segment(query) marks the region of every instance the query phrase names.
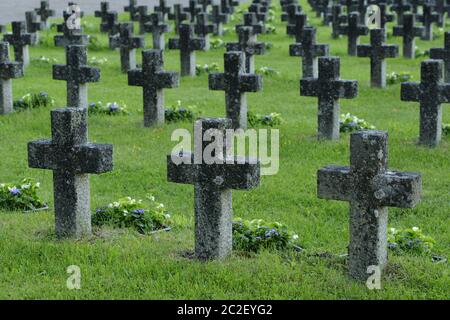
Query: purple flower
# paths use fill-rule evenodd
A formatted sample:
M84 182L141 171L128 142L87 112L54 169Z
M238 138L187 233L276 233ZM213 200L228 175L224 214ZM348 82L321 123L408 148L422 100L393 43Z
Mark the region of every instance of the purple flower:
M113 112L114 112L118 110L119 109L119 105L116 103L112 103L111 105L110 103L109 110Z
M96 211L96 213L103 213L106 211L104 209L98 208Z
M21 193L20 190L15 187L14 187L9 190L12 195L15 196L20 194Z
M349 122L348 125L350 127L356 127L357 124L354 122Z
M91 103L89 105L90 108L95 108L97 106L95 102Z
M140 214L144 214L145 213L145 209L137 209L133 211L133 213Z
M281 235L275 230L277 229L273 229L271 230L264 235L266 236L264 237L269 238L273 236L277 236Z

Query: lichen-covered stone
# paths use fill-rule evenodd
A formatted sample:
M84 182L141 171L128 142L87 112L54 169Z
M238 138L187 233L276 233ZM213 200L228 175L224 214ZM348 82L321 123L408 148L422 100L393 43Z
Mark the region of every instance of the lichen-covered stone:
M49 1L41 1L40 3L40 7L35 9L35 12L40 16L40 20L43 24L45 28L48 28L49 24L49 18L55 16L55 11L51 9L50 8Z
M119 26L119 33L115 35L109 36L109 44L111 49L119 48L120 52L121 66L121 71L125 73L136 68L136 48L145 48L145 40L144 36L134 36L134 25L131 23L121 23Z
M194 31L196 35L204 39L205 43L205 47L204 50L209 50L210 46L210 34L216 33L215 32L215 25L211 23L209 23L209 15L206 13L199 13L196 18L196 22L194 27Z
M12 24L12 34L4 34L4 41L8 42L14 49L14 53L15 61L22 63L24 67L28 66L30 61L29 50L29 45L30 45L36 42L36 35L31 33L26 33L26 26L25 22L19 21L13 21Z
M152 13L149 20L145 26L145 32L152 32L153 42L153 49L164 50L165 48L165 38L164 34L170 31L169 25L164 23L164 21L162 13Z
M226 51L239 51L244 52L245 56L245 60L246 70L247 73L255 73L254 55L263 55L265 52L265 43L259 42L254 41L253 27L243 27L238 30L238 42L232 43L226 43Z
M11 62L9 55L9 42L0 42L0 115L10 113L13 109L12 79L23 77L23 68L22 63L18 62Z
M183 21L190 20L190 14L186 12L183 12L183 8L181 4L174 4L174 8L173 12L168 15L168 19L173 21L174 23L174 30L177 35L179 32L179 27Z
M307 23L308 19L307 15L303 13L298 13L294 15L292 23L287 25L286 30L287 34L295 37L295 42L297 43L301 43L303 35L303 30L307 27Z
M403 57L410 59L415 59L415 37L423 37L425 30L424 26L416 26L415 15L407 13L402 16L402 20L403 22L401 26L394 26L393 33L394 36L403 36Z
M444 43L444 47L442 48L431 48L430 51L430 58L433 59L439 59L443 61L444 67L444 80L446 83L450 83L450 30L445 33Z
M339 34L346 35L348 38L348 54L351 56L357 56L357 46L359 43L359 37L363 35L367 35L369 31L368 27L360 22L360 16L358 12L353 12L348 15L347 24L342 25L339 29Z

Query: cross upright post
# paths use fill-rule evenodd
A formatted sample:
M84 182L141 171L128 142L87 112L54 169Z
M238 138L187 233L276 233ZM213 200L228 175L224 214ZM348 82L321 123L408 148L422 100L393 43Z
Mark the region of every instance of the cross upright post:
M138 6L138 14L139 30L139 34L141 35L145 35L146 31L146 24L150 22L150 15L148 12L148 7L143 5L142 6Z
M403 17L406 12L411 11L412 7L411 6L408 2L407 0L394 0L394 2L391 7L391 11L395 12L397 16L397 24L400 25L404 25Z
M212 6L211 19L212 22L215 26L215 30L214 35L218 36L222 36L223 34L223 24L228 23L229 19L228 15L221 12L221 8L220 5L214 5Z
M161 13L152 13L150 16L150 20L145 26L145 32L152 32L153 45L153 49L165 50L165 38L164 34L170 31L170 28L168 24L165 24Z
M252 27L253 29L254 39L252 40L256 41L257 39L257 35L265 32L265 26L259 23L257 20L255 13L251 12L248 12L243 15L243 24L238 24L235 26L236 34L240 28L245 27Z
M368 27L364 25L359 23L359 12L353 12L348 15L348 20L347 24L343 25L339 28L339 33L348 36L348 54L351 56L357 56L357 46L359 43L359 37L363 35L367 35L369 31Z
M45 27L43 22L38 22L37 20L37 16L35 11L27 11L25 13L26 27L26 31L31 34L34 34L34 39L33 45L37 44L39 41L39 35L38 31L42 31Z
M210 34L215 33L216 29L214 24L209 23L209 15L206 13L201 13L197 15L196 19L196 23L194 27L194 31L196 35L204 39L205 41L205 46L204 50L206 51L210 49Z
M422 14L418 15L416 15L417 20L422 23L425 28L425 33L422 38L422 40L426 40L430 41L433 40L433 23L438 23L440 19L440 18L439 14L433 11L434 9L434 5L430 3L425 3L424 2L422 11L423 10Z
M251 74L255 72L254 55L263 55L265 52L265 43L253 41L253 32L251 27L241 27L238 32L238 42L232 43L226 43L226 51L239 51L244 52L245 58L246 72Z
M306 14L302 13L295 14L295 15L293 19L293 24L288 24L286 28L286 32L287 34L295 37L295 42L299 44L302 40L303 34L303 30L307 27L307 23L308 19Z
M137 0L129 0L129 5L124 7L124 11L127 12L129 12L131 21L138 21L139 15L138 9Z
M142 36L133 36L134 32L134 25L131 23L121 23L119 26L119 34L115 35L109 37L110 48L113 49L120 48L121 68L122 72L125 73L136 68L136 48L144 48L145 44L145 38Z
M198 4L197 0L189 0L189 4L188 7L184 8L183 10L190 15L190 22L193 23L196 21L196 15L202 12L202 7L199 5Z
M0 115L3 115L12 112L13 108L12 80L13 79L23 77L23 68L22 63L18 62L11 62L9 55L9 42L0 42Z
M174 7L173 12L168 15L168 19L173 21L174 23L174 30L177 35L179 32L179 27L182 22L186 20L190 20L190 14L186 12L183 12L183 8L181 4L175 4Z

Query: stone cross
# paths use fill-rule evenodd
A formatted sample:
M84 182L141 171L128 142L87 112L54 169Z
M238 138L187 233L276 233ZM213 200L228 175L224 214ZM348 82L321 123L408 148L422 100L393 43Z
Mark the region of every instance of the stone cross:
M119 33L119 28L118 13L114 11L113 12L109 12L106 16L105 21L101 23L100 27L100 31L104 33L108 33L110 35L114 35L118 33Z
M388 256L387 252L388 246L387 241L388 207L413 208L419 203L421 195L421 175L417 173L390 171L387 167L388 149L387 145L388 139L388 132L364 130L352 133L350 139L350 167L331 165L317 171L317 193L319 198L346 201L350 202L350 221L349 225L350 241L348 248L348 271L350 276L361 281L366 281L372 273L368 267L376 266L383 270L387 264Z
M357 0L357 2L355 5L356 9L354 10L356 11L360 14L359 18L359 22L362 24L365 24L365 16L367 9L368 5L368 1L366 0ZM380 0L382 1L384 0Z
M67 107L74 108L80 108L85 109L88 105L88 94L87 83L94 82L98 82L100 78L100 69L87 66L87 50L86 46L78 45L74 45L66 47L66 65L53 65L53 80L62 80L67 82Z
M294 15L294 23L292 24L288 24L286 28L286 30L287 34L295 37L295 41L296 43L300 43L302 39L303 33L304 28L307 27L307 21L308 19L306 14L302 13Z
M211 14L210 19L211 17L211 21L215 26L215 30L214 35L218 36L222 36L223 34L223 25L224 23L228 23L229 19L228 15L221 12L221 8L220 5L213 5Z
M353 56L357 56L357 46L359 43L359 37L362 35L367 35L369 31L367 26L359 23L359 12L353 12L348 15L348 20L347 24L343 25L339 28L339 34L343 34L348 36L348 55Z
M425 28L422 26L415 26L415 15L409 13L405 13L402 17L403 22L402 26L394 26L393 31L393 36L403 36L403 57L410 59L415 59L415 37L422 37L425 32Z
M393 22L394 20L394 15L389 13L388 12L387 5L384 3L379 3L377 4L380 9L380 28L386 29L386 24L389 22Z
M450 83L450 33L448 30L445 34L444 44L444 48L431 48L430 51L430 58L433 59L438 59L443 60L444 66L444 80L446 83Z
M168 15L168 19L174 21L174 30L177 35L179 32L179 27L182 22L186 20L190 20L190 14L185 12L183 12L183 8L181 4L176 4L175 3L173 12Z
M144 36L133 36L134 32L134 25L131 23L121 23L119 26L119 34L110 36L109 40L110 48L113 49L120 48L121 68L122 72L125 73L131 70L136 68L136 48L144 48L145 44L145 40Z
M189 0L189 4L188 7L184 8L184 11L190 14L190 22L194 23L196 19L197 14L201 13L202 12L202 8L199 4L198 6L197 0Z
M229 15L230 15L234 13L234 9L233 5L231 5L229 0L220 0L220 5L222 13Z
M150 22L150 15L148 12L148 7L143 5L142 6L138 6L138 14L139 30L139 34L141 35L145 35L146 29L145 25L149 22Z
M265 28L264 25L260 24L257 20L255 13L249 12L248 12L243 15L244 24L238 24L234 27L237 33L239 29L243 27L252 27L253 29L254 39L256 42L257 35L265 32Z
M144 126L147 127L164 124L165 117L164 94L163 89L168 88L174 88L179 86L179 77L177 73L173 72L166 72L162 69L164 64L163 57L163 50L146 50L142 52L142 69L136 69L128 72L128 82L130 86L139 86L143 87L144 115Z
M230 119L200 119L194 124L195 146L194 153L184 151L179 154L167 155L167 171L168 181L178 183L194 185L195 195L195 255L197 259L206 260L224 258L230 254L232 250L232 189L244 190L258 187L260 179L260 163L257 159L237 157L227 157L227 150L231 148L228 144L225 137L226 131L232 128ZM211 147L207 141L210 137L214 137L217 147L211 152L206 151Z
M339 98L351 99L356 97L358 93L358 81L340 80L340 57L319 57L318 78L305 78L300 80L300 92L301 96L313 96L318 97L318 139L322 139L335 140L339 139L339 119L340 113Z
M50 9L49 2L47 1L41 1L40 3L40 7L35 9L35 12L40 16L40 20L44 25L45 28L48 28L49 24L49 18L55 16L55 11Z
M28 143L28 163L30 168L48 169L53 171L54 204L55 214L55 225L57 238L90 236L91 231L90 190L88 174L99 174L112 171L113 167L113 145L95 144L88 142L87 109L66 108L51 111L52 140L39 140Z
M64 33L61 35L55 35L54 38L55 46L66 47L70 45L88 45L89 41L87 35L82 34L82 29L69 29L67 26L67 21L70 16L65 10L63 14L64 22L56 27L59 33Z
M215 33L216 29L214 24L209 23L209 15L206 13L201 13L197 15L196 19L196 23L194 27L194 31L196 35L204 39L205 41L205 46L204 50L209 50L210 46L210 34Z
M180 49L180 56L181 76L190 76L194 77L196 74L196 63L195 50L204 50L206 44L204 38L195 38L194 33L193 26L188 24L181 24L179 28L179 39L169 39L169 49Z
M213 4L213 1L211 0L198 0L198 2L202 7L202 11L204 12L208 12L208 7Z
M334 39L338 39L339 37L339 29L340 25L346 23L347 21L347 15L342 14L342 6L339 4L334 4L332 7L329 20L331 21L332 31L332 38Z
M129 5L125 7L124 6L124 11L130 13L130 20L133 21L138 21L139 14L138 11L137 0L129 0Z
M101 18L101 22L102 24L107 22L107 18L110 11L109 12L110 7L109 2L101 2L100 5L101 5L100 10L96 10L94 13L96 18Z
M442 82L442 60L427 60L421 62L421 83L407 82L401 84L401 101L416 101L420 103L420 130L419 143L423 145L435 146L440 143L442 132L442 112L441 103L450 103L450 84Z
M18 21L14 21L12 24L12 34L4 34L4 41L8 42L14 49L14 53L15 61L22 63L24 67L28 66L30 61L29 52L29 46L37 41L35 39L36 35L34 34L26 32L26 26L25 22Z
M226 43L226 51L239 51L244 52L245 56L245 67L246 73L251 74L255 72L254 55L263 55L265 52L265 43L257 42L253 41L252 27L241 27L238 32L238 42L232 43Z
M169 25L165 24L161 13L157 13L152 13L150 16L150 20L145 26L145 32L152 32L153 42L153 49L165 50L165 39L164 34L170 31Z
M261 5L253 3L249 6L248 11L249 12L255 13L255 18L256 16L257 21L264 24L266 22L267 18L267 8Z
M435 3L435 11L440 15L439 20L437 23L438 27L442 28L445 27L445 21L446 23L445 17L445 13L447 13L447 15L450 15L450 2L447 1L449 0L435 0L434 5Z
M318 76L317 65L318 67L318 57L323 56L329 56L329 44L316 44L316 27L307 27L303 29L301 43L290 44L290 56L298 56L302 57L302 78L317 78Z
M164 22L169 14L171 13L171 8L167 5L166 0L159 0L159 6L155 6L154 8L154 12L157 13L161 13L162 18L162 22Z
M433 40L433 23L438 23L440 19L440 15L438 13L434 12L433 13L434 7L435 6L429 3L424 3L423 6L423 13L420 15L416 15L417 20L422 23L425 28L425 33L422 38L422 40L429 40L429 41Z
M356 2L355 0L341 0L340 3L346 7L346 12L348 16L351 12L353 12L355 8Z
M243 52L232 51L224 54L225 73L209 74L209 90L221 90L225 91L226 109L227 118L232 119L233 128L236 129L240 128L245 130L247 127L247 107L246 92L256 92L262 90L262 78L260 75L245 73L245 57Z
M402 25L404 24L403 20L404 14L412 9L410 4L409 4L407 0L394 0L394 2L391 6L391 11L395 12L397 16L397 23L398 25Z
M10 113L13 109L12 79L23 77L23 67L21 63L17 62L11 62L9 56L9 42L0 42L0 115Z
M45 26L44 25L42 22L38 22L37 20L37 16L35 11L27 11L26 13L25 11L26 21L26 29L28 33L36 33L41 30L43 30ZM37 35L36 37L36 42L37 40Z
M329 0L320 0L318 3L318 8L317 6L318 12L318 17L322 17L322 23L327 26L331 22L328 17L329 9Z
M296 14L300 14L302 13L302 9L300 5L296 4L290 4L286 6L285 11L282 15L281 18L282 21L286 21L288 25L289 24L295 24L295 16Z
M385 45L386 37L385 28L378 29L370 29L370 45L357 45L357 57L370 57L371 82L371 87L383 88L386 87L386 58L394 58L398 56L398 45Z

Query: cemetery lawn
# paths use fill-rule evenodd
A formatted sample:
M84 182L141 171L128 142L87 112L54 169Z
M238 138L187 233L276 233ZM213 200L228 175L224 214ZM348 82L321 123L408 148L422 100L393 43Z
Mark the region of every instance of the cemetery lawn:
M382 282L382 289L372 291L347 276L344 255L348 241L348 203L318 199L316 193L316 171L327 164L349 165L349 134L343 134L338 142L317 142L316 136L317 98L299 97L300 59L288 55L288 46L294 40L285 35L285 23L280 23L280 12L277 8L276 34L259 36L259 40L272 43L274 47L263 56L256 56L256 68L267 66L279 71L280 75L264 76L263 92L248 94L249 111L264 115L277 111L285 121L280 126L280 169L278 175L262 177L261 187L248 191L233 191L234 216L249 219L261 218L286 224L299 235L301 243L307 253L265 251L254 255L235 254L226 260L203 263L192 260L187 253L194 248L193 186L168 183L166 177L166 156L176 143L170 141L171 131L180 127L192 130L192 123L167 124L164 128L143 129L142 88L127 86L127 76L120 73L119 54L108 49L106 35L98 34L99 19L88 17L84 19L89 25L84 32L99 37L102 49L89 51L89 57L108 58L108 63L100 67L102 72L101 83L89 85L89 102L117 102L126 104L131 114L117 116L95 115L89 118L90 141L100 143L113 143L115 171L99 176L91 175L91 196L92 210L125 196L143 199L148 194L152 194L169 209L173 217L173 231L150 236L142 236L130 230L96 229L92 238L75 241L57 241L54 234L54 214L52 210L31 214L0 211L0 299L322 299L445 299L450 297L450 279L448 263L433 263L430 255L419 256L390 254L390 262ZM369 60L346 55L346 38L331 40L331 28L321 26L305 1L301 2L312 24L318 26L318 42L331 44L331 54L341 56L341 78L359 80L359 97L351 100L341 100L341 113L352 113L374 125L377 129L389 131L389 167L404 171L421 171L423 182L422 202L414 209L389 208L389 226L397 228L419 227L437 241L432 253L450 258L450 137L444 137L440 145L432 149L417 145L419 126L419 104L400 101L400 83L382 90L369 88ZM1 153L0 182L18 182L26 176L41 182L41 196L52 206L52 171L29 169L27 163L27 141L50 137L50 109L42 108L0 117ZM195 105L204 117L223 117L225 111L224 92L208 90L208 78L205 74L195 78L182 78L180 88L165 90L166 106L172 106L180 99L184 106ZM15 101L30 92L47 91L56 101L56 107L65 107L66 82L52 80L51 64L33 62L26 72L26 77L13 82ZM420 59L408 60L401 58L388 59L388 72L410 72L417 82L420 78ZM65 65L64 49L51 46L31 47L31 58L50 57ZM78 265L82 271L81 290L68 290L66 286L66 268L71 265ZM223 49L197 53L197 64L218 63L223 72ZM179 71L179 50L165 52L165 70ZM430 42L417 40L416 44L422 50L443 46L443 37ZM443 104L443 123L450 123L450 107ZM222 37L225 42L236 41L235 32ZM387 42L401 44L401 37L390 37ZM368 43L369 37L362 37L362 43ZM151 36L147 36L147 44L151 44ZM234 30L231 22L227 27Z

